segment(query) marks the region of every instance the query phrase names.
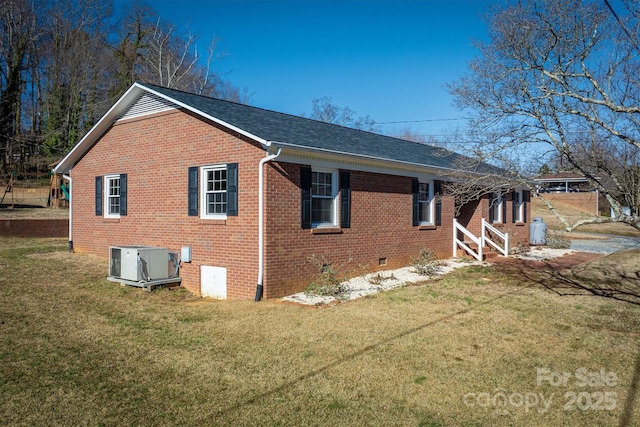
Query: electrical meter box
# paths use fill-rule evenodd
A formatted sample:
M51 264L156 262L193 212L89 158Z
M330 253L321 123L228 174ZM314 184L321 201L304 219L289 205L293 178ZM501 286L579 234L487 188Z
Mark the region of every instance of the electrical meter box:
M109 274L114 277L131 281L148 281L160 279L164 279L169 277L169 256L167 248L163 248L144 246L110 246Z

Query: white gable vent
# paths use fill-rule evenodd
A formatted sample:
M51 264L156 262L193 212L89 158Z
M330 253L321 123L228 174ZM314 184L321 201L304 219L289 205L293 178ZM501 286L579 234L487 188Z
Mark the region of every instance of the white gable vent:
M154 94L146 93L142 93L137 99L127 110L122 113L118 119L127 119L160 112L178 108L177 105Z

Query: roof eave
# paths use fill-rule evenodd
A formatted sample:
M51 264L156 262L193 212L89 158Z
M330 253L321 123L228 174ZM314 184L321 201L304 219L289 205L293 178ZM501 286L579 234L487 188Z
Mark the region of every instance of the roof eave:
M481 176L486 174L480 172L470 171L420 163L408 162L386 158L337 151L288 143L277 141L270 141L271 145L284 148L289 148L298 152L307 153L311 153L334 156L338 158L380 163L396 168L403 169L426 170L441 174L444 176L456 174L468 174Z

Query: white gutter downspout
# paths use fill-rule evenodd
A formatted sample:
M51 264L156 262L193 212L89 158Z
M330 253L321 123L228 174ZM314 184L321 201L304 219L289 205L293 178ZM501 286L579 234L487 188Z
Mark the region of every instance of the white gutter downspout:
M275 154L270 154L259 161L259 186L258 190L259 200L258 202L259 206L258 213L259 217L258 246L258 276L255 300L257 302L261 300L263 295L264 258L264 169L264 164L274 159L279 156L281 152L281 148L279 148Z
M72 205L73 207L72 200L72 179L68 174L63 174L62 177L69 182L69 201L68 199L69 205L69 222L68 229L69 227L68 248L69 252L73 252L73 224Z

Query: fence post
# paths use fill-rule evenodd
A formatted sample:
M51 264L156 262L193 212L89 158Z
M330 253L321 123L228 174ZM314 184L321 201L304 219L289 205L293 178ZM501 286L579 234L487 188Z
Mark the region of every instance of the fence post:
M479 260L481 263L483 260L483 248L485 245L486 235L485 226L486 222L484 218L482 218L481 221L481 233L480 242L478 250Z
M457 256L457 221L455 217L453 220L453 258L456 258Z

